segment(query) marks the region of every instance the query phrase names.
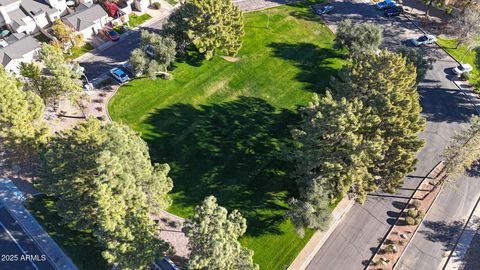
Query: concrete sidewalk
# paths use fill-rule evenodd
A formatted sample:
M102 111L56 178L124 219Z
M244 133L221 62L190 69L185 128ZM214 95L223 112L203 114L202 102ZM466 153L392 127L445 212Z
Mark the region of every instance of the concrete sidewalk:
M22 192L7 178L0 178L0 202L4 205L19 224L35 242L39 248L43 251L58 270L77 270L77 268L71 260L48 234L32 215L27 211L23 205L24 199Z
M325 231L319 231L315 232L313 236L297 256L295 259L287 269L288 270L301 270L305 269L309 264L315 255L320 249L342 219L345 214L350 210L354 203L354 201L347 198L343 198L338 204L332 213L332 219L330 223L329 228Z
M480 229L480 207L479 203L480 201L480 197L475 207L476 207L473 211L471 216L462 233L454 249L450 255L443 269L448 270L463 269L465 261L465 256L475 235Z

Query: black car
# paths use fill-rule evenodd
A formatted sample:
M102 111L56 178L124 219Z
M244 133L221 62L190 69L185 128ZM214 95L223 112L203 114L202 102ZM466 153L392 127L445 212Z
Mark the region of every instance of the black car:
M401 6L397 6L386 10L384 13L384 14L386 17L397 16L403 13L403 8Z

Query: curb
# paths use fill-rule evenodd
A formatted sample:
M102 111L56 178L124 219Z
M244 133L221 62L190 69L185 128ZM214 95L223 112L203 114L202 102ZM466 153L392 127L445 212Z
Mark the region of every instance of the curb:
M387 232L382 238L382 239L378 245L375 249L375 251L370 258L369 257L368 264L362 269L367 270L371 265L371 263L377 254L383 244L388 237L395 226L399 220L402 216L401 214L405 212L405 210L409 207L409 203L413 198L414 197L416 192L420 187L422 184L428 177L443 161L440 161L435 165L433 169L432 169L427 173L422 181L421 180L415 189L415 190L410 196L405 205L398 216L395 220L394 225L391 225ZM409 241L405 247L402 253L393 266L394 269L396 265L396 264L401 258L402 257L404 252L413 238L416 233L417 229L419 228L426 216L431 207L434 203L438 197L438 194L442 191L440 190L439 192L432 203L427 210L424 217L413 233L413 234L409 239ZM442 185L438 187L441 189L443 186L443 182Z
M393 266L392 270L396 269L397 266L399 261L402 259L405 252L408 248L410 244L413 240L416 234L426 218L428 214L439 197L441 193L443 190L444 182L442 182L442 183L439 187L440 190L439 191L429 207L425 213L425 215L422 219L413 233L405 247L402 252Z
M304 270L310 263L314 257L336 228L345 215L347 214L356 201L348 199L348 197L344 197L339 203L336 208L332 211L331 215L339 214L338 215L331 223L329 227L326 231L316 231L314 234L287 269L288 270ZM339 213L334 212L339 209L339 207L344 204L346 204L342 210L339 210Z
M449 263L453 263L450 260L457 249L459 243L462 237L472 218L477 208L480 204L480 196L477 200L476 204L474 205L473 209L461 231L460 235L455 243L454 247L448 256L448 257L443 267L442 266L442 270L449 269L454 269L453 267L447 268L449 265Z
M470 91L475 92L475 89L471 86L472 90L465 89L460 86L459 85L456 80L451 80L456 87L466 96L469 101L473 106L477 114L480 115L480 111L477 107L475 103L471 100L471 96L466 93L465 91ZM428 34L428 32L427 32L406 14L403 14L412 24L424 34ZM461 63L449 52L443 47L436 42L434 43L451 58L460 65ZM475 93L478 98L479 96Z

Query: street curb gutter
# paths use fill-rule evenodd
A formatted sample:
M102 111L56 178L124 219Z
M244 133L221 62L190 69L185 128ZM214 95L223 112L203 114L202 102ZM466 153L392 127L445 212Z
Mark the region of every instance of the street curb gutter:
M316 231L312 237L290 265L286 270L304 270L310 263L314 257L332 233L336 228L342 219L349 211L354 204L355 201L347 198L343 198L332 212L332 219L331 223L329 227L326 231Z
M462 230L456 242L455 243L454 247L448 256L444 266L443 266L442 270L449 270L458 269L458 265L454 265L459 262L456 261L451 261L452 257L454 257L454 253L461 253L461 251L459 251L459 244L462 239L462 237L464 237L465 230L468 228L470 223L471 227L475 229L474 230L470 244L475 234L476 229L480 229L480 225L477 225L477 228L474 228L475 224L471 224L473 216L474 216L476 211L480 211L476 208L480 206L480 197L479 197L476 202L470 215L462 229ZM465 252L459 256L462 256L459 258L464 258L466 250L463 251ZM459 260L458 256L457 255L457 260ZM466 248L468 249L469 244ZM475 223L475 221L472 222Z
M363 269L365 270L369 268L378 251L387 238L388 237L395 226L395 225L391 225L387 232L382 238L379 244L376 248L375 251L370 258L369 257L368 263ZM415 191L411 194L404 207L400 212L401 214L405 211L408 206L408 202L410 202L413 198L416 192L421 186L424 180L442 163L442 161L441 161L435 165L435 167L428 172L423 180L419 182L419 183L415 189ZM406 246L403 250L405 251L406 250L414 235L413 234ZM394 222L394 224L396 224L401 217L401 215L398 215L398 216ZM438 195L432 203L433 206ZM401 259L401 255L397 260L397 262ZM417 227L417 229L419 228L421 224ZM421 222L426 218L424 217ZM395 266L394 264L393 269ZM427 212L425 215L426 216ZM414 233L415 234L416 230Z
M451 80L458 89L466 96L469 101L473 106L477 114L480 115L480 111L477 107L475 103L471 100L471 96L470 95L466 93L466 91L470 91L474 92L474 90L465 89L460 86L455 80ZM425 34L429 34L413 20L408 15L404 14L405 17L417 28L422 32ZM461 63L450 53L443 47L436 42L435 43L436 45L456 62L460 65Z
M422 225L428 214L432 208L436 201L440 196L440 195L443 190L444 182L442 182L442 184L438 187L439 189L439 191L434 199L430 205L425 213L424 217L421 220L419 224L416 228L406 245L401 254L398 258L393 266L392 270L396 269L398 262L400 262L409 246L413 241L413 240L419 229ZM441 175L441 171L440 174L438 175Z

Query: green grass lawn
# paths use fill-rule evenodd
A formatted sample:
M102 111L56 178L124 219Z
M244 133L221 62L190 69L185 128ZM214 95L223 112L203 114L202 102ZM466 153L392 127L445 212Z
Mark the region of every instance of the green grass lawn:
M480 85L480 75L479 71L480 67L480 58L477 58L477 54L480 50L480 47L471 50L465 55L467 48L466 46L460 46L459 48L455 48L457 43L457 39L446 39L438 38L438 44L447 50L451 54L459 61L463 59L462 63L467 63L473 66L473 70L471 76L470 82L476 85Z
M245 35L243 47L238 55L238 62L229 62L218 56L209 61L203 61L202 57L192 51L185 59L174 63L174 81L138 79L123 86L109 104L109 111L114 119L128 124L141 133L143 138L148 142L153 161L170 163L172 170L170 174L174 181L174 190L170 193L174 203L168 211L184 217L191 215L193 207L212 194L217 197L220 204L230 209L239 209L248 221L248 230L241 243L255 251L254 260L264 269L284 269L288 266L312 235L313 231L307 231L305 239L298 237L290 221L283 219L287 207L286 200L295 195L295 182L286 175L292 170L292 165L278 160L278 153L283 143L289 143L289 126L298 123L297 106L307 104L314 92L322 93L333 75L344 62L338 52L332 49L334 35L311 11L306 3L245 14ZM267 30L267 14L270 22Z
M110 269L106 261L102 258L101 254L102 250L96 240L90 232L82 232L70 229L65 225L60 225L61 219L56 213L53 207L54 201L46 196L40 195L42 196L37 196L27 202L26 206L29 211L43 227L46 231L69 256L80 270L105 270Z
M94 47L88 43L84 43L86 44L81 47L77 48L73 48L71 51L71 54L65 54L65 58L68 59L75 59L80 56L87 52L88 52L94 49Z
M152 18L149 14L146 13L139 16L134 13L133 13L129 15L129 24L131 28L133 28L140 25L148 20Z

